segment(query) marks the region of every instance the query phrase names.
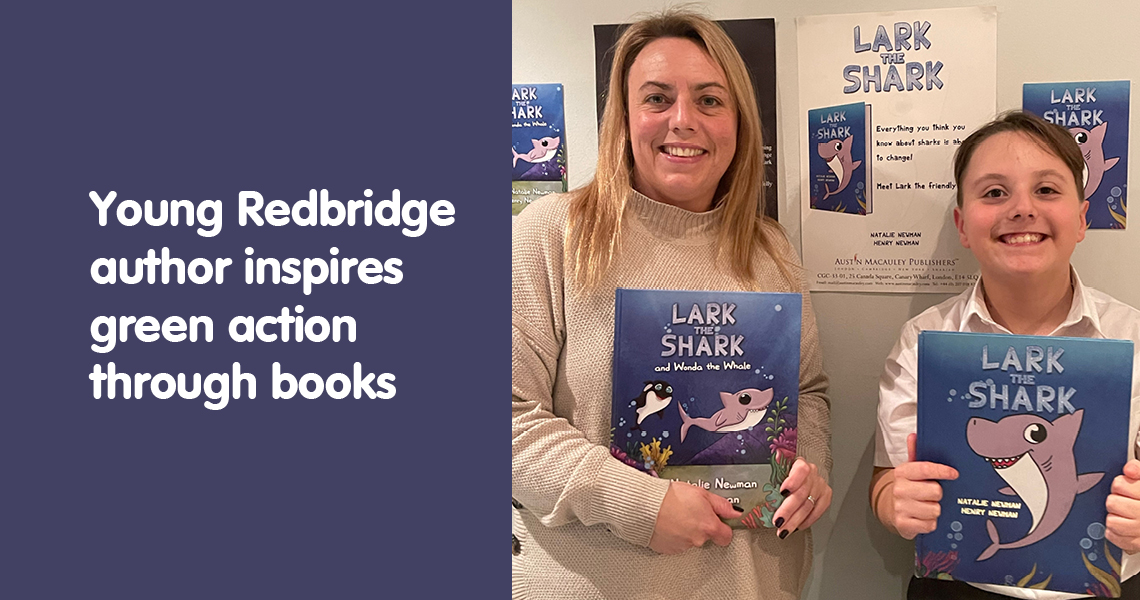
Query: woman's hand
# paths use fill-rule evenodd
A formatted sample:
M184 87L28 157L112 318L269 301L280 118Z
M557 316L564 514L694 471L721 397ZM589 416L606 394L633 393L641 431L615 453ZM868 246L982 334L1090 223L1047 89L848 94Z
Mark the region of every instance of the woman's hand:
M773 516L773 521L778 529L778 536L782 539L787 537L791 532L808 528L828 509L832 498L832 491L830 487L819 474L817 466L798 456L780 490L786 498Z
M732 529L720 519L734 519L742 517L742 511L736 509L727 499L687 483L672 481L662 503L649 547L656 552L664 554L679 554L691 548L703 546L709 540L720 546L728 546L732 538Z
M1133 459L1127 462L1123 470L1123 474L1116 477L1112 484L1111 493L1105 502L1108 513L1106 521L1106 539L1131 554L1140 551L1140 461Z

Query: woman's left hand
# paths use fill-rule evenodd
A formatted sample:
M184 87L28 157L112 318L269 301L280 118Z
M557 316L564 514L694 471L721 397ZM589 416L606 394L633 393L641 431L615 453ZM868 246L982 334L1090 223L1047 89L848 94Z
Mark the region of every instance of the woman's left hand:
M798 456L781 488L781 493L785 494L785 499L773 516L773 520L778 530L778 536L782 539L787 537L791 532L808 528L826 512L832 499L832 491L830 487L819 474L817 466Z
M1130 554L1134 554L1140 551L1140 461L1131 458L1126 464L1121 475L1117 476L1112 483L1111 492L1106 501L1107 514L1106 525L1106 538L1111 542Z

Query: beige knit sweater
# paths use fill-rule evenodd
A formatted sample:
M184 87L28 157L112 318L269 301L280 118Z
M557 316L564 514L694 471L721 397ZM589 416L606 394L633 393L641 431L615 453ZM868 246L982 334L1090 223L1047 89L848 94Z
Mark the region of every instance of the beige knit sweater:
M521 213L513 227L512 340L512 496L525 507L513 510L513 531L522 550L513 558L513 598L624 600L659 598L727 600L742 598L798 598L807 577L812 555L810 531L798 532L781 541L774 530L735 530L731 545L724 548L711 544L674 556L660 555L647 548L669 482L646 475L618 461L609 454L614 297L615 287L705 290L742 290L726 269L716 269L715 237L722 209L696 214L631 193L623 225L620 253L600 286L585 294L569 284L570 260L564 247L569 196L555 195L538 200ZM808 294L803 297L798 453L817 465L825 480L830 470L830 409L815 320ZM760 290L803 293L801 281L789 286L772 259L758 249L755 259ZM770 232L783 259L798 266L798 258L781 231L773 227Z

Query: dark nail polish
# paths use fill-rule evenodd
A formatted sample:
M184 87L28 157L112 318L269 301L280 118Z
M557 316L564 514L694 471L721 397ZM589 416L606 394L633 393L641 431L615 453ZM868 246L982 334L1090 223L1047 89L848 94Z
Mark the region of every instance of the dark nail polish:
M778 535L779 539L784 539L788 536L789 532L788 530L781 530Z
M781 490L780 495L786 498L790 493L790 491L785 489L786 490Z
M780 517L776 519L774 525L778 528L782 526L786 520L782 517Z
M520 510L524 509L524 507L520 502L513 498L512 499L512 505L515 509Z
M739 512L743 512L743 508L738 504L732 504L732 506L735 510Z
M516 536L512 533L512 555L517 556L521 553L521 543Z

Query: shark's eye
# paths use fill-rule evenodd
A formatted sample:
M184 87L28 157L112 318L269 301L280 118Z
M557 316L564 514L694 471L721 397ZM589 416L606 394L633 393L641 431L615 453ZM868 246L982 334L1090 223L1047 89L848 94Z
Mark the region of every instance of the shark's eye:
M740 404L744 405L748 405L751 401L751 396L746 393L740 395L739 400Z
M544 140L540 142L543 147L547 147L549 145L549 141L545 140Z
M1087 133L1083 132L1078 132L1074 137L1078 144L1083 144L1087 141L1088 137Z
M842 151L843 145L843 143L839 141L838 140L835 144L835 148L837 152Z
M1031 444L1038 444L1044 441L1047 436L1047 431L1041 424L1035 423L1026 427L1023 434L1024 438Z
M661 391L662 387L662 385L661 384L657 384L654 386L654 390L657 391Z
M666 393L671 395L673 391L672 387L671 386L667 386L665 389L665 391Z

